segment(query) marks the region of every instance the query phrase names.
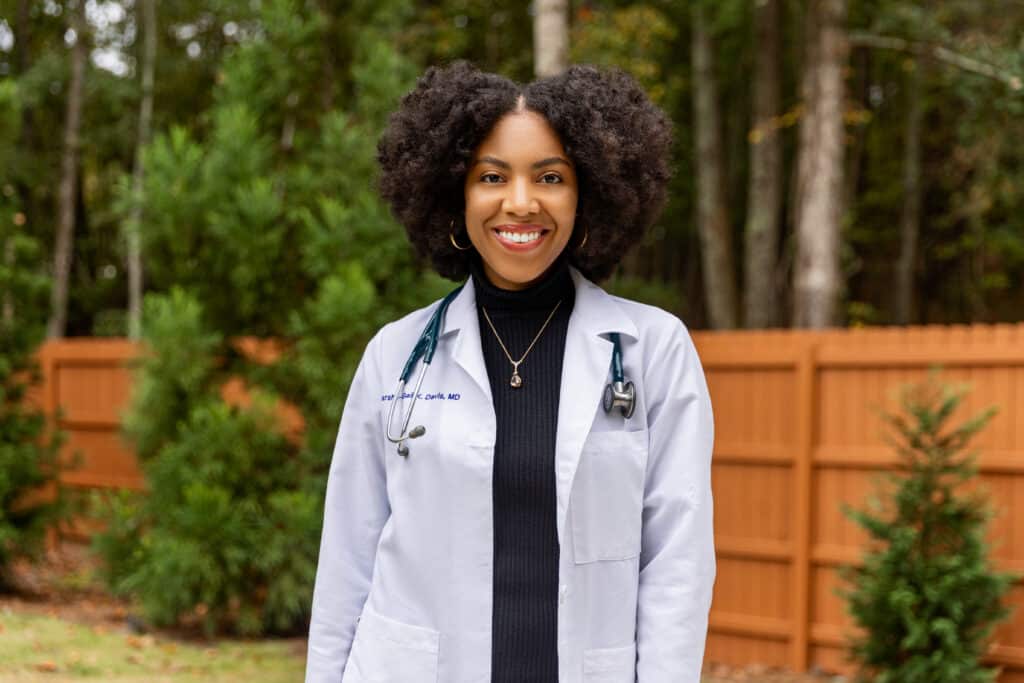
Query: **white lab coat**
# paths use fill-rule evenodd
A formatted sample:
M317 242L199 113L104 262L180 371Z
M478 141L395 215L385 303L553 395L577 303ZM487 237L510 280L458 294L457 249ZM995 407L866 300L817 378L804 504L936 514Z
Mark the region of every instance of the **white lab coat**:
M612 296L571 269L577 293L566 336L555 454L559 559L558 637L559 683L698 683L715 572L710 475L713 429L711 405L700 362L683 323L660 309ZM489 683L491 660L493 511L491 487L496 421L482 350L472 279L449 306L440 343L423 385L410 426L425 425L426 435L409 441L410 455L403 459L385 437L385 424L397 377L437 302L383 327L368 345L350 388L331 463L309 638L306 683ZM613 351L608 332L620 332L625 376L637 386L638 404L630 420L600 408ZM408 402L396 406L395 427ZM528 360L523 366L524 381L530 381Z

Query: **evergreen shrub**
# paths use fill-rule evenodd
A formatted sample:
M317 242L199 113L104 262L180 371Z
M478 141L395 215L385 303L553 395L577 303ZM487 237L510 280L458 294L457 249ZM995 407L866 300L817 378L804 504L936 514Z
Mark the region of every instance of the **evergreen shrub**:
M49 286L42 269L43 253L19 207L13 176L14 142L18 137L21 107L16 88L10 81L0 84L0 590L14 587L9 571L12 560L19 557L37 558L47 529L66 513L66 499L55 485L57 477L58 451L61 441L59 432L48 428L43 411L29 400L28 392L41 378L34 355L45 336Z
M842 574L848 583L842 592L853 620L862 631L852 640L852 655L859 668L858 680L879 683L980 683L994 680L998 671L981 663L992 628L1009 613L1001 601L1015 576L994 570L989 562L985 532L990 513L983 493L969 484L977 473L973 455L964 452L969 441L994 415L992 408L955 426L949 423L966 390L943 384L933 372L925 382L907 388L902 395L902 413L884 415L895 435L891 440L900 458L900 471L889 476L891 487L862 510L845 509L846 514L869 534L870 544L861 567L844 567Z

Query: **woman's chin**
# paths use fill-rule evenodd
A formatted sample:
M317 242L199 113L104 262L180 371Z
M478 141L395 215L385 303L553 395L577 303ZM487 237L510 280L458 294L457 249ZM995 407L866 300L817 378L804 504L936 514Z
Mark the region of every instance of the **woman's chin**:
M554 260L539 260L535 263L499 264L496 268L492 266L486 269L489 278L493 284L503 289L517 290L526 288L541 278Z

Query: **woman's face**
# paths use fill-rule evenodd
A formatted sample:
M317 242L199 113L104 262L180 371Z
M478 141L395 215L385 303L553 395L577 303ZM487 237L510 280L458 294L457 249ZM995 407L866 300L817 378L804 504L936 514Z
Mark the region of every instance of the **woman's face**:
M516 111L501 118L476 150L465 180L465 222L470 240L481 256L487 276L497 287L513 290L525 288L543 275L566 247L573 229L578 198L578 186L575 172L559 138L543 116L531 111Z

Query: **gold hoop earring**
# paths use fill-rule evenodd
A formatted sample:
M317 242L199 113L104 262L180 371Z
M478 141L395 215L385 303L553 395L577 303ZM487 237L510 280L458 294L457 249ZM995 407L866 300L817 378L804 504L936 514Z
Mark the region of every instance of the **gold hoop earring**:
M583 240L581 241L579 245L577 245L576 249L582 249L586 243L589 235L589 231L588 228L585 228L585 232Z
M458 244L455 239L454 235L452 231L450 231L449 236L451 244L459 251L466 251L471 249L471 246L463 247ZM454 219L450 223L450 229L454 229Z

